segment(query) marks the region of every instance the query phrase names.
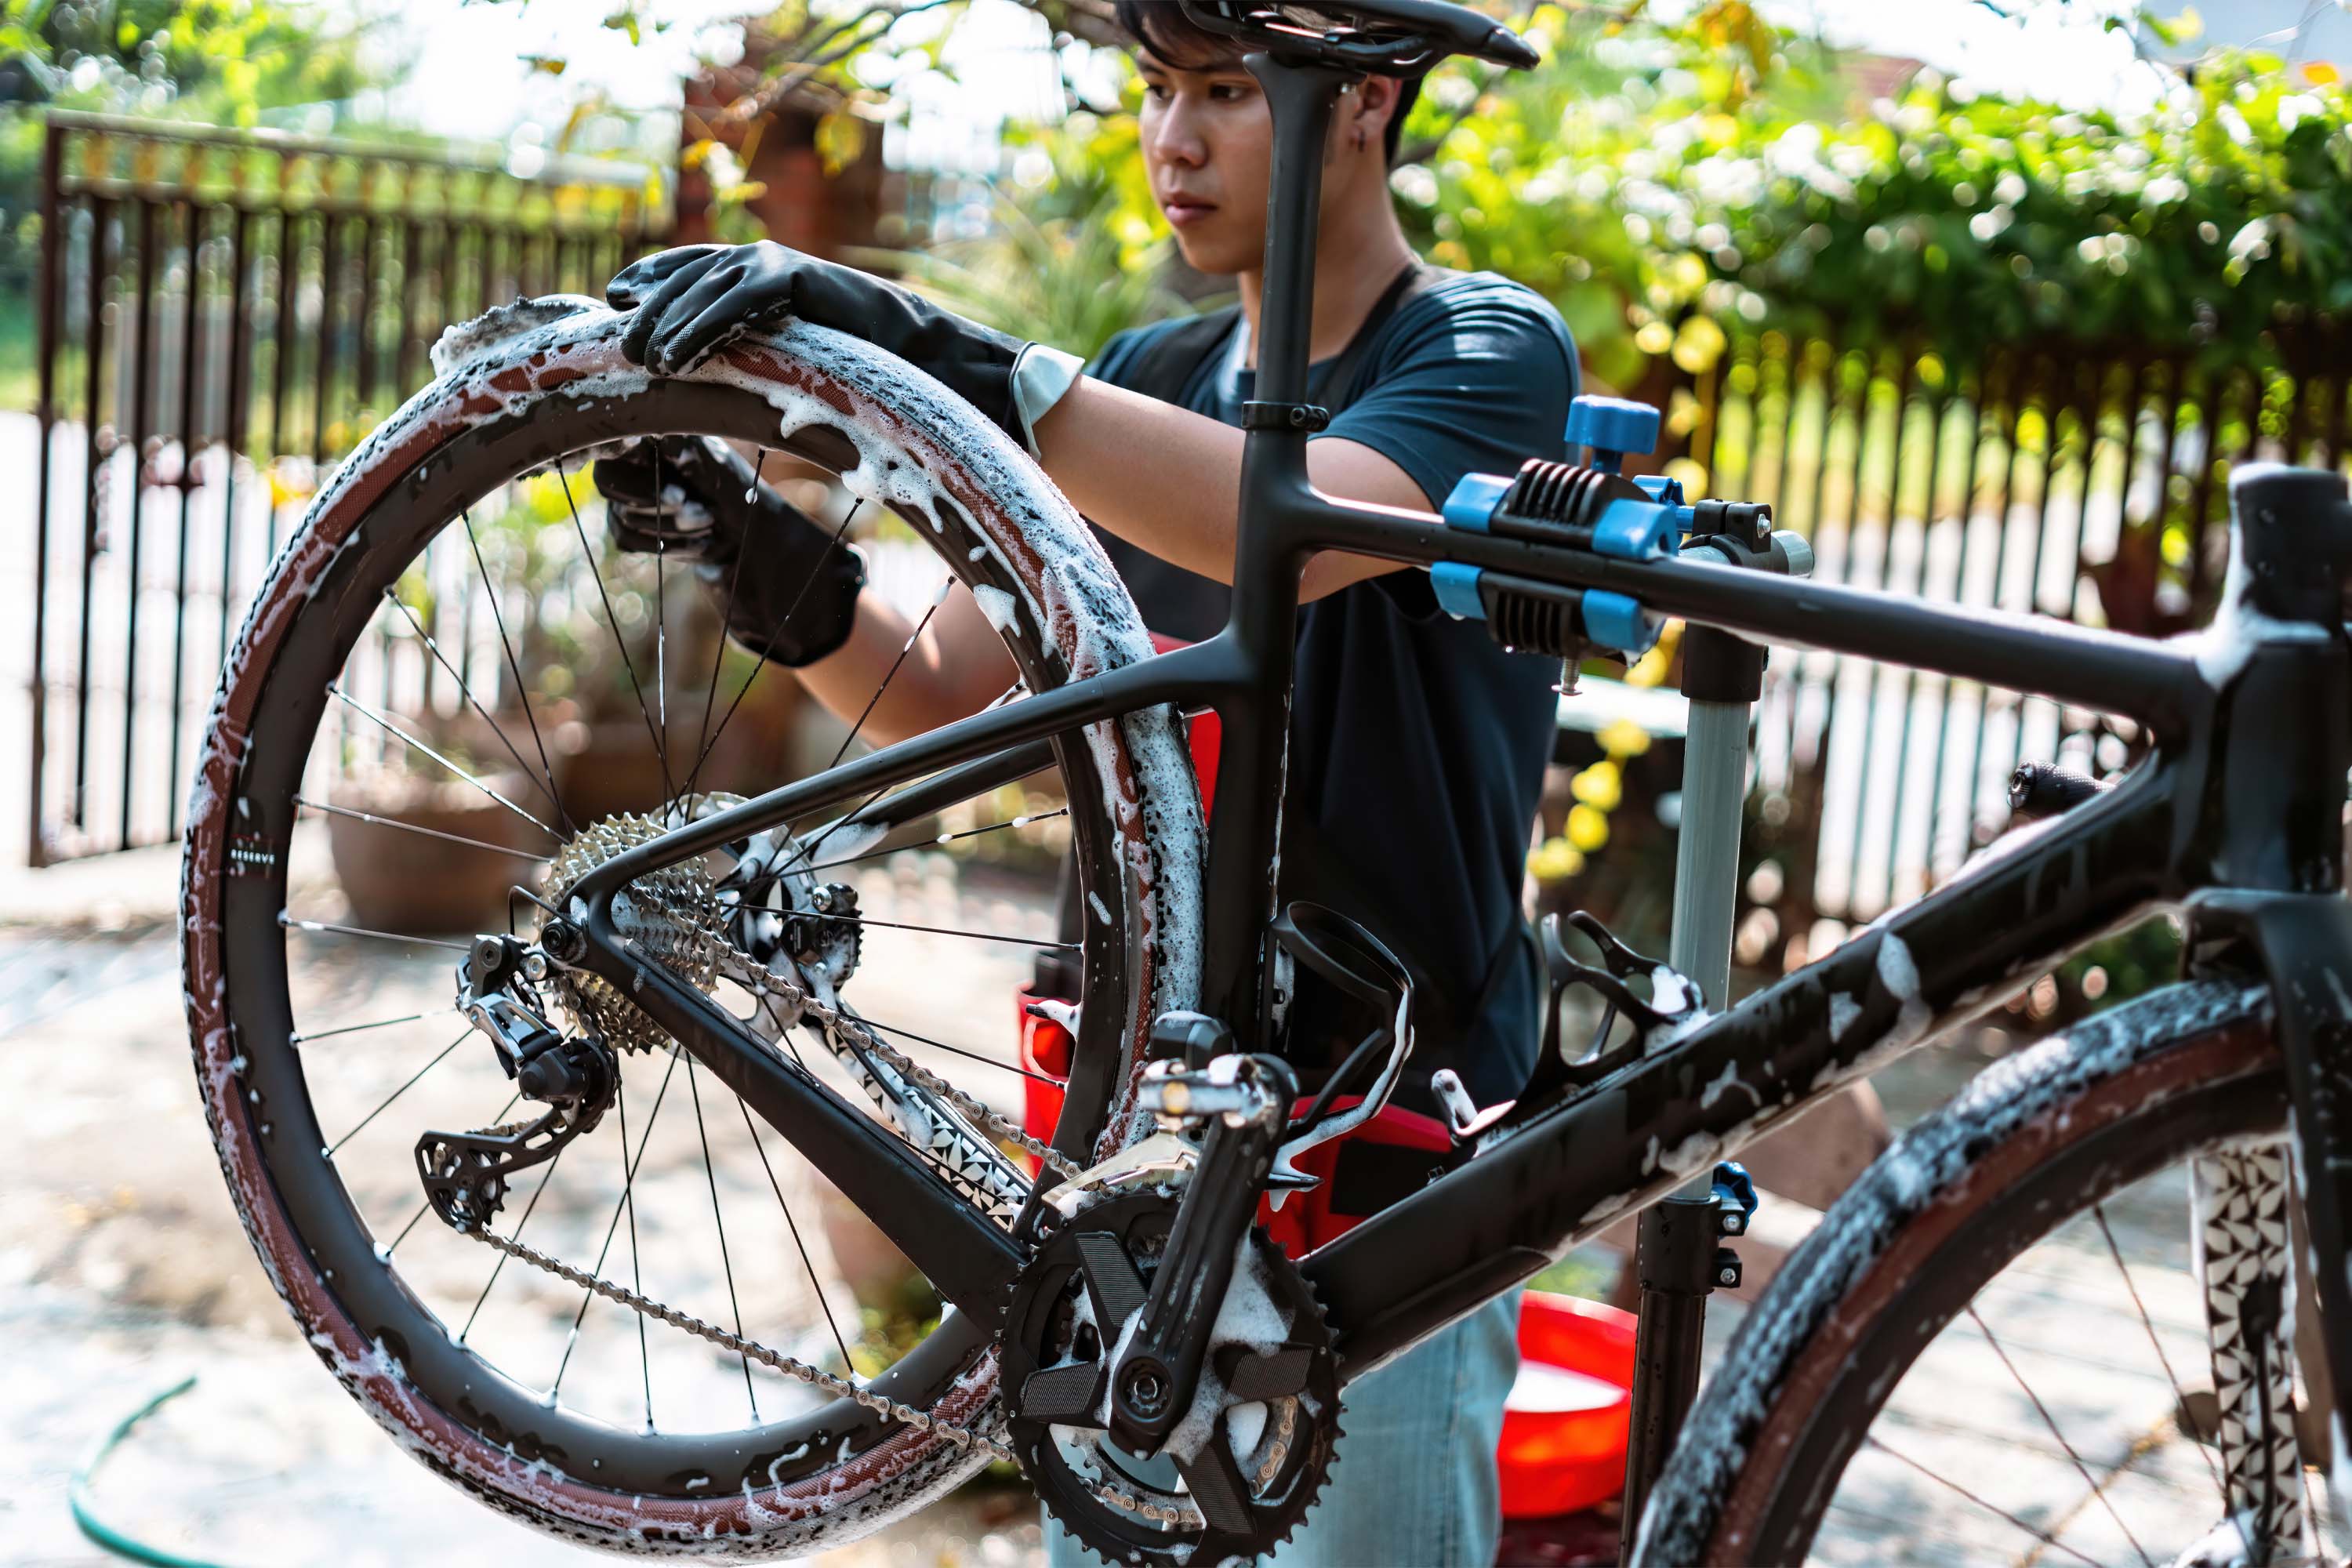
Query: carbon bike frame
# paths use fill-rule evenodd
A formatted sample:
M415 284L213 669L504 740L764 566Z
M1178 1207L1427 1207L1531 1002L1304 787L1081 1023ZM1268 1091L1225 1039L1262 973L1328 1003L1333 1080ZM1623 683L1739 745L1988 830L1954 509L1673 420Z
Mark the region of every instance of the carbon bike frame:
M1217 710L1224 740L1207 869L1203 1009L1227 1020L1244 1051L1271 1045L1258 985L1282 793L1300 570L1316 552L1337 549L1418 566L1451 561L1566 586L1615 590L1653 610L1763 641L1853 654L2132 718L2154 735L2152 752L2116 789L1994 854L1822 959L1592 1085L1515 1108L1441 1177L1303 1260L1339 1336L1343 1374L1357 1377L1544 1267L1561 1251L1948 1024L1996 1005L2079 946L2159 906L2186 908L2199 960L2268 974L2297 1103L2312 1241L2321 1259L2345 1259L2352 1187L2352 907L2339 887L2352 678L2340 625L2340 584L2352 524L2341 479L2283 468L2240 476L2229 603L2220 630L2199 642L2157 643L2051 621L1913 601L1686 560L1629 561L1450 529L1436 516L1332 500L1309 487L1303 432L1262 427L1246 437L1231 622L1213 639L972 717L689 825L606 862L583 879L585 966L620 986L876 1220L959 1309L992 1322L1024 1251L884 1127L749 1034L700 993L627 951L613 922L613 896L634 878L818 811L935 774L853 817L904 821L1039 767L1050 738L1155 704ZM1276 131L1258 376L1262 401L1304 403L1321 152L1335 96L1351 74L1316 60L1248 57L1270 100ZM2326 1320L2352 1323L2352 1280L2335 1266L2317 1269ZM1056 1142L1083 1162L1100 1129L1066 1124ZM2334 1388L2352 1393L2352 1356L2336 1344Z

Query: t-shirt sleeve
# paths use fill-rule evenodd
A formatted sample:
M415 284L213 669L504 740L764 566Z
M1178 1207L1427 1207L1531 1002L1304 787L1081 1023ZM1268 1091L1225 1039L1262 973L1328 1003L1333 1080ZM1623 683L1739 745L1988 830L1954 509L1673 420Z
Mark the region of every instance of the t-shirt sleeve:
M1577 389L1579 366L1565 326L1537 296L1499 288L1464 295L1425 294L1407 303L1389 342L1382 345L1372 383L1364 395L1338 415L1318 438L1346 438L1380 451L1412 477L1435 510L1465 475L1475 472L1512 473L1528 457L1559 458L1570 402Z
M1122 378L1134 353L1136 345L1143 336L1141 330L1131 328L1114 333L1084 366L1083 372L1085 375L1114 384L1123 384Z

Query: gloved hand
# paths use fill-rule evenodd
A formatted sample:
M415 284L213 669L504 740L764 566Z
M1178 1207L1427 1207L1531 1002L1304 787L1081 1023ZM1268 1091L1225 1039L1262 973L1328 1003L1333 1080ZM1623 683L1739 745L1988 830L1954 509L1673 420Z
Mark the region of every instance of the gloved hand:
M1077 377L1081 363L1069 354L982 326L867 274L766 241L735 247L707 245L676 247L639 260L617 274L606 287L606 299L615 309L635 311L620 345L625 357L663 374L681 374L735 331L788 316L852 334L924 370L971 404L1034 453L1033 426Z
M862 554L760 480L751 464L725 443L709 437L672 436L636 441L593 465L592 478L606 500L608 520L621 549L690 561L734 638L758 655L788 667L804 667L836 650L848 638L866 571Z

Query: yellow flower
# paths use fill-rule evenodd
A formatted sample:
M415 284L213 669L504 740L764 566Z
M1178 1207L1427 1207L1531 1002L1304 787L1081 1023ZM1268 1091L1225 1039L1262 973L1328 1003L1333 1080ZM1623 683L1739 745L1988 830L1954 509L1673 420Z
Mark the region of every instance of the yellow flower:
M1580 872L1585 863L1585 856L1562 837L1554 836L1529 854L1528 863L1529 872L1540 881L1554 882L1572 878Z
M1619 717L1597 733L1596 740L1602 749L1612 759L1618 760L1639 756L1646 752L1653 742L1649 732L1631 718Z
M1575 848L1589 853L1599 850L1609 839L1609 827L1607 815L1589 805L1580 804L1570 809L1566 825L1566 838Z
M1576 800L1602 813L1613 810L1622 799L1622 775L1616 761L1604 759L1580 772L1571 779L1570 789Z

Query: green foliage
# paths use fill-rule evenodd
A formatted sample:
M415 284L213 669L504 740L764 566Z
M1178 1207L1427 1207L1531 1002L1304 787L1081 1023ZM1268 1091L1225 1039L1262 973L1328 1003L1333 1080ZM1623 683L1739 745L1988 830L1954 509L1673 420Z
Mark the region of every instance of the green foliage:
M1761 73L1750 34L1729 51L1706 25L1622 24L1551 12L1539 26L1549 66L1521 77L1465 69L1433 79L1408 135L1436 138L1432 162L1396 178L1410 225L1435 260L1516 276L1556 300L1602 378L1627 384L1658 354L1696 372L1722 350L1721 324L1816 329L1837 321L1864 334L1909 333L1958 363L1986 343L2049 336L2267 357L2282 334L2352 306L2352 99L2325 68L2293 74L2276 58L2246 53L2215 57L2164 108L2136 119L1966 95L1925 71L1896 100L1838 108L1852 93L1834 59L1784 34Z
M361 62L362 27L324 6L290 0L0 0L0 311L21 311L37 252L38 167L43 136L42 110L56 108L250 127L273 107L345 100L374 80Z
M339 100L370 83L358 58L359 28L321 7L277 0L0 0L0 55L11 67L8 99L110 112L155 114L219 124L251 125L271 105Z
M1040 184L1035 200L1006 195L996 201L995 229L984 237L942 241L925 250L880 252L850 258L898 270L911 283L950 308L1015 335L1091 358L1116 331L1188 310L1189 306L1164 283L1170 244L1136 209L1141 172L1132 118L1104 121L1081 114L1050 135L1029 139L1052 160L1055 174Z

